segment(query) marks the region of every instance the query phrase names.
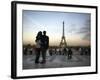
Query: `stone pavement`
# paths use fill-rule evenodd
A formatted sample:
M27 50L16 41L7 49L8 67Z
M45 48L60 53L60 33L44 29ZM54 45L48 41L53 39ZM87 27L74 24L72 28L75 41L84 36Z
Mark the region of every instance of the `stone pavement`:
M40 64L35 64L34 61L35 59L35 55L24 55L23 58L23 69L33 69L48 68L55 68L70 67L75 67L90 66L91 65L90 56L86 55L84 55L74 54L72 57L72 59L68 59L67 56L63 55L57 55L47 56L46 59L46 63L44 64L38 63ZM42 58L40 56L40 62Z

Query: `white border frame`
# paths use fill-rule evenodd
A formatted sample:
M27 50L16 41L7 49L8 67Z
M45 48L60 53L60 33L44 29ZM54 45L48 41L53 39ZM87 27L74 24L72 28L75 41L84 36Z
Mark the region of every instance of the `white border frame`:
M77 73L81 73L92 72L96 72L96 42L95 44L96 40L96 31L95 33L96 29L96 9L94 8L74 7L60 6L56 6L42 5L26 4L17 4L17 27L16 25L17 29L17 51L16 49L17 53L16 52L17 56L17 77L27 76L31 76L46 75L60 74L64 74ZM39 10L46 11L58 11L67 12L71 12L86 13L91 13L91 33L92 31L91 36L92 34L91 39L91 66L89 67L90 66L86 67L74 67L68 68L70 67L64 68L58 68L54 69L56 68L48 69L39 69L27 70L23 70L22 67L22 53L21 55L22 51L22 11L23 9L30 10L37 10L41 11Z

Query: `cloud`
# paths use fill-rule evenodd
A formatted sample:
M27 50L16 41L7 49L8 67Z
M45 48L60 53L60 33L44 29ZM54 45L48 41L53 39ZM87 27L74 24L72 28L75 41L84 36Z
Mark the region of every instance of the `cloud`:
M75 33L83 35L82 38L82 39L86 40L90 40L91 34L91 33L90 29L91 31L90 20L87 20L84 25L84 26L79 29L80 30Z
M90 40L91 36L90 33L86 33L82 39L86 40Z
M68 33L75 33L77 30L77 25L75 24L71 24L70 23L69 28L66 28Z

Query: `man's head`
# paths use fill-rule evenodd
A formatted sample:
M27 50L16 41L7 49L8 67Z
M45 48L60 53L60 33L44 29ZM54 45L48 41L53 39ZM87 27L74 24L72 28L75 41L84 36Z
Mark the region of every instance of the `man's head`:
M43 31L43 34L46 35L46 31Z

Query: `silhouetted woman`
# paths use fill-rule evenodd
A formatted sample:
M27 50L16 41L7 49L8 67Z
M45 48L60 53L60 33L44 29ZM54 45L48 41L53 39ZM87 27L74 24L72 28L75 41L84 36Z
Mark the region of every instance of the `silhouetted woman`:
M35 39L36 45L36 56L35 63L39 63L39 59L41 50L42 40L42 33L43 32L39 31L36 37L36 41Z

